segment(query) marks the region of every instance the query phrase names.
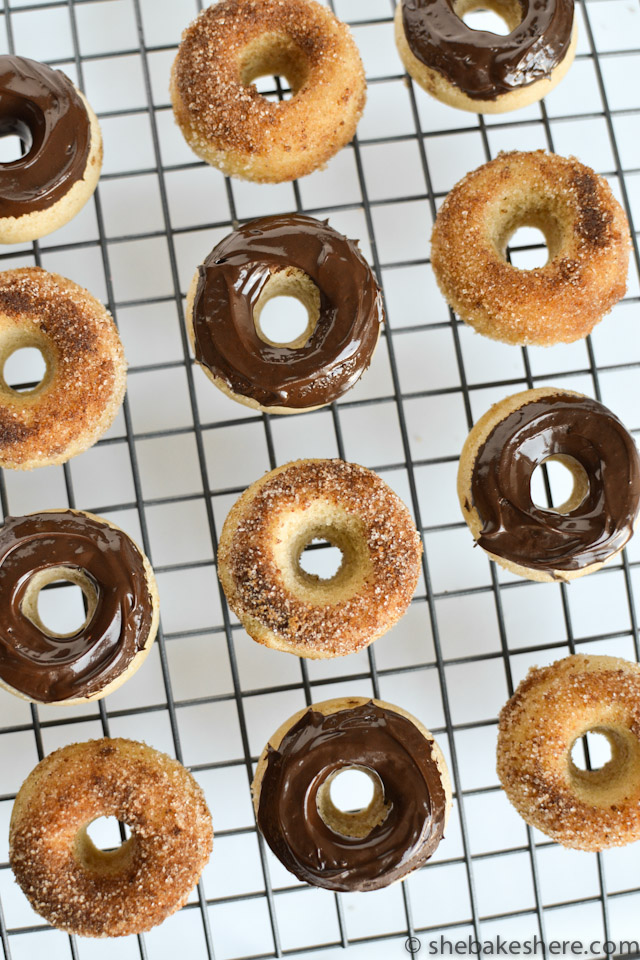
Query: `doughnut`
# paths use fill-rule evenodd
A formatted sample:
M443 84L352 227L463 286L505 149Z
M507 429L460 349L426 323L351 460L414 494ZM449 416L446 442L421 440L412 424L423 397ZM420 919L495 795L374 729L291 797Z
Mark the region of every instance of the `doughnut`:
M19 517L7 517L0 529L0 688L35 703L81 704L108 696L139 668L150 650L157 631L159 612L157 586L149 560L131 538L117 526L91 513L75 510L50 510ZM60 580L79 586L85 598L86 620L76 631L59 635L44 624L38 610L38 596L44 587Z
M524 820L564 846L587 851L596 851L640 840L640 666L620 658L601 655L573 655L542 668L532 668L500 713L497 749L497 770L502 785L510 801ZM570 757L574 742L588 732L601 734L609 741L612 758L599 770L581 770Z
M405 613L416 587L420 571L422 545L409 511L398 497L372 470L340 460L301 459L274 469L252 484L242 495L226 517L219 543L218 573L229 605L253 639L269 647L313 659L341 656L360 650L391 628ZM325 579L304 571L299 563L303 550L315 539L325 539L342 552L341 566L332 578Z
M189 146L197 155L226 174L257 182L282 182L307 175L322 166L352 139L366 100L366 86L361 58L348 27L337 19L328 8L312 0L223 0L206 8L184 32L172 70L170 92L175 118ZM254 79L271 75L282 75L292 89L292 99L273 103L256 90Z
M194 354L206 375L226 394L244 404L266 412L283 414L312 410L336 400L354 385L371 361L384 319L381 290L356 244L324 223L305 216L293 214L264 217L247 223L221 241L195 273L187 299L187 327ZM294 296L308 309L308 327L295 341L279 344L267 338L259 324L263 305L276 296Z
M27 267L0 273L0 466L23 470L63 463L90 447L110 426L122 403L126 386L126 364L121 342L110 314L90 293L68 279L35 267ZM26 347L37 348L42 354L47 368L43 380L33 389L19 393L9 387L2 373L7 359L16 351Z
M191 774L177 761L143 743L117 737L67 745L50 754L32 770L17 795L10 820L9 859L16 879L35 911L56 928L85 937L115 937L142 933L161 923L185 903L210 856L213 838L211 819L202 790ZM96 848L86 830L93 820L112 815L129 827L132 836L114 851Z
M536 581L567 581L593 572L618 554L632 535L640 506L640 459L633 439L619 419L605 405L573 391L550 387L543 387L514 394L493 406L474 426L463 447L458 474L458 494L463 514L475 540L492 559L511 572ZM534 470L548 460L561 462L572 474L574 488L566 502L554 508L541 508L532 501L531 481Z
M443 103L460 109L482 114L496 114L525 107L543 98L558 84L568 71L576 53L577 31L573 0L546 0L542 4L532 0L441 0L403 0L396 6L395 35L397 48L406 70L419 86ZM504 19L510 31L506 36L471 28L461 19L468 13L479 8L492 10Z
M3 54L0 58L0 136L18 135L25 155L13 161L0 163L0 244L14 244L38 239L61 227L74 217L91 197L98 183L102 162L102 140L97 118L83 95L62 72L31 59Z
M626 217L605 179L576 159L540 151L500 153L498 157L466 175L449 193L438 213L432 234L431 263L441 292L455 312L481 334L507 343L546 345L583 339L625 293L631 237ZM518 269L505 259L507 243L518 228L523 226L536 227L544 234L550 255L546 265L532 269Z
M335 891L371 891L387 886L424 864L435 851L445 831L452 803L451 783L444 757L432 734L407 711L385 702L361 697L348 697L324 701L297 712L279 728L266 745L257 766L252 788L257 824L272 852L299 880ZM337 808L331 797L331 783L339 773L353 769L365 772L373 783L373 797L366 808L348 813Z

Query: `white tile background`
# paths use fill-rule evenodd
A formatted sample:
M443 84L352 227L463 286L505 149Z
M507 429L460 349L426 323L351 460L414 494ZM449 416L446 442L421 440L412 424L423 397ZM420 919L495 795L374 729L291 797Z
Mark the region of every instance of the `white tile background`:
M336 13L351 23L371 82L358 142L301 183L270 186L231 182L196 160L173 122L167 94L168 73L181 30L197 12L197 0L6 0L0 11L0 50L48 60L82 83L101 120L106 160L98 194L73 222L38 244L2 249L1 268L37 263L71 277L108 303L118 321L130 366L128 404L103 441L65 467L3 476L4 503L13 514L70 504L101 513L143 540L158 573L164 634L140 673L104 703L83 708L33 708L9 695L0 696L0 930L6 958L173 958L180 949L193 959L262 956L319 957L352 959L402 957L408 931L429 938L481 936L637 939L639 845L596 855L566 851L526 827L498 789L495 767L496 712L532 663L547 663L573 649L637 658L636 605L640 595L640 541L632 541L624 561L568 588L524 582L490 565L461 522L455 494L456 461L469 426L492 402L529 385L560 384L599 396L640 433L640 357L638 263L633 259L627 296L585 343L526 351L491 342L452 320L427 263L433 212L459 177L502 149L549 147L576 155L606 176L640 223L640 8L629 0L581 0L579 55L564 81L542 105L484 120L443 106L406 82L393 42L392 0L335 0ZM190 905L139 941L74 941L42 925L13 881L7 862L7 830L13 796L42 751L107 732L143 739L190 764L206 792L217 832L214 853ZM424 532L428 575L405 618L370 650L342 660L306 663L257 646L223 610L214 565L214 538L238 493L265 470L298 456L343 456L378 470L419 516ZM358 239L384 281L389 323L369 372L335 408L292 418L263 418L222 396L190 362L181 325L185 290L197 264L238 219L300 208ZM430 863L405 883L373 894L335 895L297 883L256 836L249 792L250 771L268 732L308 700L353 693L377 694L411 710L438 735L456 776L457 798L447 836ZM521 266L540 261L539 249L513 253ZM56 591L58 603L71 615L67 591ZM525 245L536 242L535 232L517 237Z

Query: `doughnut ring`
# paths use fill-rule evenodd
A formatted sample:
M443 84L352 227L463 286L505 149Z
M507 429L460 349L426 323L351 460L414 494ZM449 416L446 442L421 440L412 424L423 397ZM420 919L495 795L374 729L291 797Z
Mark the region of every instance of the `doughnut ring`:
M396 9L395 26L396 45L407 71L420 86L437 99L451 106L476 113L495 114L524 107L546 96L564 77L574 59L577 42L577 26L573 0L547 0L542 4L528 0L427 0L401 0ZM480 8L492 10L505 20L510 32L505 36L472 28L463 21L464 14Z
M126 386L126 363L121 342L110 314L90 293L67 279L34 266L0 273L0 466L23 470L63 463L90 447L110 426L122 403ZM9 387L2 373L6 361L11 354L24 347L38 348L47 367L42 382L29 391L17 392Z
M22 142L24 155L14 161L0 163L0 243L19 243L40 238L61 227L74 217L90 198L98 183L102 162L102 138L97 118L83 95L62 72L30 59L4 54L0 59L0 135L16 134Z
M225 520L218 551L218 573L229 604L253 640L279 650L314 659L345 655L362 649L393 626L406 611L418 581L422 545L409 511L395 493L374 473L361 466L338 460L311 459L293 462L273 470L251 485L234 505ZM341 568L328 580L303 571L299 561L304 550L315 538L325 539L342 551Z
M508 343L547 345L584 338L625 293L630 245L629 223L606 180L578 160L540 151L504 153L465 176L449 193L438 213L432 235L431 262L441 292L458 315L483 335ZM545 265L528 270L518 269L504 259L509 238L522 226L536 227L544 233L550 257Z
M282 414L313 410L336 400L352 387L369 365L385 318L381 293L370 267L355 243L323 223L306 216L292 214L259 218L242 226L220 242L195 273L187 299L187 328L196 359L212 382L233 399L266 412ZM269 299L281 296L295 297L306 307L309 317L307 328L296 340L279 344L267 338L260 326L260 312Z
M174 759L142 743L124 739L104 739L67 745L46 757L29 773L16 798L10 822L9 859L16 879L34 909L54 927L86 937L126 936L146 932L182 907L210 857L213 838L211 819L201 788L190 773ZM131 836L116 850L97 849L86 830L94 819L113 816L130 828Z
M566 847L594 851L627 844L640 838L640 666L622 659L601 655L572 655L545 668L532 668L501 712L498 731L497 764L498 775L510 801L524 820ZM588 732L598 733L607 738L611 748L611 758L601 769L585 770L578 768L570 755L574 742Z
M361 59L349 29L324 6L312 0L223 0L206 8L185 31L172 69L171 96L175 118L189 146L197 155L226 174L260 182L282 182L307 175L323 165L352 139L366 100L366 87ZM253 83L256 78L271 75L284 75L292 90L292 99L275 103L262 96Z
M545 387L514 394L492 407L473 427L462 450L458 475L458 493L463 515L477 543L500 565L514 573L537 581L568 580L593 572L617 555L632 536L640 505L640 459L633 439L618 418L601 403L573 391ZM558 460L572 473L574 484L569 500L557 507L543 508L533 503L530 482L535 469L548 460Z
M154 573L146 557L129 536L113 524L90 513L73 510L52 510L20 517L7 517L0 531L0 687L31 702L76 705L103 698L114 691L140 667L150 650L158 628L159 602ZM83 592L86 610L85 622L71 633L59 634L43 623L38 607L39 592L48 584L62 581L78 585Z
M257 823L272 851L284 865L301 880L323 888L340 891L370 891L389 885L421 866L433 854L443 836L451 807L451 782L443 754L429 731L406 711L383 701L351 697L328 700L299 711L283 724L270 739L259 760L252 787ZM338 809L331 797L331 783L343 770L362 770L374 784L371 803L357 812Z

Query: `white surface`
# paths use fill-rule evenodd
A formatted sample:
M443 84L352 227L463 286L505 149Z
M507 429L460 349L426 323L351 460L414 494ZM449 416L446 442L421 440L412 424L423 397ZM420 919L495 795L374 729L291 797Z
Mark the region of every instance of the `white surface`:
M139 0L170 219L165 222L136 23L137 0L113 0L38 8L38 0L12 0L11 24L18 54L56 60L74 79L72 16L77 27L87 95L100 115L105 142L105 168L99 191L106 243L103 259L95 203L38 247L42 265L69 276L105 300L110 287L130 366L128 399L134 439L129 450L122 413L103 442L68 465L76 505L108 516L139 539L141 532L130 453L137 458L151 558L158 573L167 656L184 763L195 765L210 804L218 839L202 881L216 958L271 955L274 949L229 655L226 643L205 499L210 494L217 531L239 491L271 466L264 423L249 410L226 399L195 369L195 408L189 394L170 257L175 253L181 298L197 264L232 226L223 175L196 162L174 124L168 104L167 76L181 29L196 12L196 0ZM509 692L490 566L461 521L455 493L456 460L468 429L460 376L468 383L473 419L501 396L527 387L524 351L483 339L459 326L460 366L447 308L437 291L427 259L432 218L410 97L395 51L389 0L336 0L337 14L351 21L370 78L390 78L370 84L367 109L359 128L361 157L374 231L369 237L354 149L349 146L326 167L298 184L304 210L328 216L333 227L361 240L363 252L380 260L422 522L453 730L447 730L424 582L404 620L372 649L382 696L412 711L437 734L447 756L455 745L464 802L456 803L447 835L430 864L405 885L414 924L457 939L472 935L472 910L461 826L462 813L482 938L539 936L531 867L534 858L548 938L605 938L597 857L560 849L535 832L532 854L525 826L497 787L495 768L496 717ZM387 342L383 337L370 371L337 406L346 457L376 469L412 506ZM594 165L621 192L582 12L578 60L546 104L552 146ZM257 757L268 734L305 702L299 662L253 644L232 617L234 650L251 757ZM498 569L508 662L516 684L532 663L547 663L569 652L560 587L522 582ZM640 336L638 332L638 275L632 265L628 296L596 330L591 341L603 398L633 430L640 431ZM634 657L627 583L620 563L567 589L567 610L579 650ZM343 948L297 953L317 944L341 942L335 896L299 884L266 852L281 947L293 957L343 958ZM436 203L461 175L486 159L479 118L447 108L414 90ZM106 702L111 734L139 738L175 754L158 647L138 674ZM400 885L372 894L340 897L348 938L385 937L381 942L348 947L349 959L403 957L408 918ZM600 58L606 93L613 120L632 208L640 219L638 54ZM13 958L70 957L69 938L42 927L6 867L0 871L0 892ZM639 894L616 896L639 885L640 847L636 845L601 856L612 940L638 936ZM29 705L0 695L0 723L17 731L0 733L1 794L13 794L38 759ZM339 449L332 413L270 420L276 464L301 456L337 456ZM594 395L595 385L586 344L582 343L526 353L535 382L563 385ZM640 11L635 0L587 0L598 52L640 49ZM10 511L15 514L68 504L62 467L5 475ZM182 950L195 960L206 957L202 918L198 907L184 910L144 938L149 960L169 960ZM367 652L346 659L306 664L314 698L373 693ZM489 150L549 146L539 104L518 113L485 118ZM45 752L70 741L103 735L98 707L39 710ZM240 218L296 209L294 187L231 183L231 192ZM140 957L136 938L119 941L76 941L80 959ZM35 263L35 249L28 245L2 251L2 268ZM640 540L628 550L636 605L640 594ZM193 417L200 421L210 491L203 489ZM10 800L0 801L0 860L5 863ZM0 51L9 50L4 18L0 16Z

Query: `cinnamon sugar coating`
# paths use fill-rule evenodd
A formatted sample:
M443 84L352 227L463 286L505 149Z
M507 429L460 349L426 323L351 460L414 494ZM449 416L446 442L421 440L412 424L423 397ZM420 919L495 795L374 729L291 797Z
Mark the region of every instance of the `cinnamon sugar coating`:
M56 928L89 937L124 936L147 931L158 924L184 904L210 856L213 836L210 816L202 791L192 776L180 763L144 744L124 739L104 739L65 746L46 757L30 774L16 797L10 828L10 863L18 882L34 909ZM85 831L92 819L113 815L130 827L131 837L118 850L105 852L95 847Z
M442 293L458 315L482 334L507 343L544 345L574 341L586 336L625 293L630 245L629 225L606 180L573 157L566 158L540 150L504 153L468 174L450 191L437 216L432 236L432 266ZM536 227L544 233L550 255L546 265L528 270L519 269L505 261L505 249L510 238L520 226Z
M171 95L175 117L189 145L204 160L228 174L263 182L278 182L306 175L325 162L351 140L365 103L365 79L359 54L348 27L337 19L328 8L310 0L223 0L206 8L184 32L172 72ZM278 103L269 101L258 92L252 80L270 74L285 76L292 89L292 99Z
M397 495L375 474L361 466L338 460L300 460L275 469L249 487L232 509L223 527L218 556L218 572L230 606L254 639L269 646L309 658L339 657L361 649L388 630L405 613L416 587L420 569L421 542L409 512ZM305 547L315 538L327 540L343 552L342 564L335 576L326 580L305 572L298 562Z
M47 368L42 382L33 390L21 393L13 391L0 376L0 466L21 469L62 463L91 446L111 424L122 402L126 384L126 364L121 342L110 314L88 291L69 280L35 266L0 273L0 368L13 352L23 347L36 347L42 352Z
M497 767L499 778L511 802L526 821L566 847L594 851L627 844L640 838L640 665L610 656L572 655L545 668L532 668L501 712L498 732ZM611 748L611 758L600 770L581 770L571 759L572 745L589 730L606 736Z

